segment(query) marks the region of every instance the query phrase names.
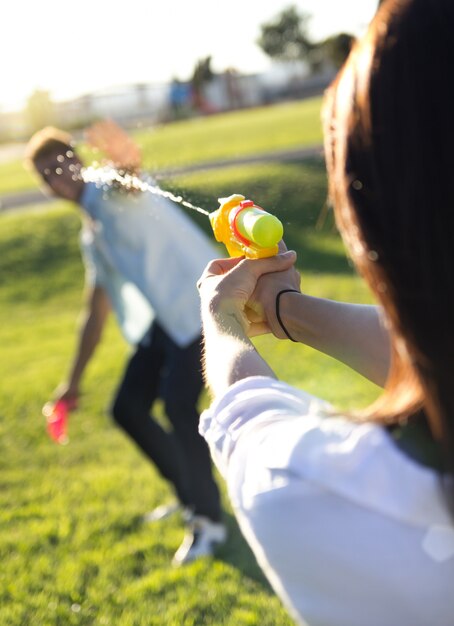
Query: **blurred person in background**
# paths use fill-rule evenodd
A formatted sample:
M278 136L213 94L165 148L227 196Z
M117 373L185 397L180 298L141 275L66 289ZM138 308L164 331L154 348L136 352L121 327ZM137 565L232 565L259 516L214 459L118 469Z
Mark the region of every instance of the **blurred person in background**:
M225 541L227 531L221 520L220 495L213 476L208 446L198 432L197 402L203 387L201 368L201 323L196 281L208 261L215 256L215 249L202 231L172 201L158 195L83 180L83 166L69 135L57 129L46 128L32 136L27 149L27 161L56 196L75 202L82 211L81 249L86 269L86 302L75 352L67 379L55 390L56 400L64 399L76 404L79 399L82 377L100 339L110 309L114 310L122 333L133 348L112 406L113 418L174 488L179 503L172 506L162 506L147 516L148 520L161 519L181 506L189 528L174 558L175 565L212 553L215 546ZM130 137L113 121L102 121L90 128L87 133L88 141L107 155L115 168L131 173L138 173L141 161L140 150ZM163 400L165 412L173 429L168 433L149 413L158 396Z
M451 626L454 622L454 330L454 189L450 181L454 170L454 126L449 69L454 66L454 3L450 0L384 0L363 39L356 43L343 69L326 94L324 107L325 147L330 192L337 223L352 258L380 304L376 307L334 302L302 294L293 251L262 260L222 259L209 263L199 283L205 344L205 376L215 399L201 417L201 430L224 477L239 523L265 574L297 622L308 626ZM322 400L278 380L248 338L262 332L272 332L277 338L303 342L344 362L386 389L370 408L342 415Z

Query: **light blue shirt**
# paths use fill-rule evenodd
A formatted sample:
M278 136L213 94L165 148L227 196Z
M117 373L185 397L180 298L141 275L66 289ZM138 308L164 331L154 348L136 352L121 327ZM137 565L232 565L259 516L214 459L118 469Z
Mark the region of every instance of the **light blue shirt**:
M129 343L137 344L143 337L154 318L180 347L186 347L201 334L200 305L196 283L209 261L220 256L219 251L189 217L172 201L149 192L124 193L110 188L102 188L91 182L86 184L80 202L90 219L85 220L81 235L81 246L89 284L102 286L107 291L123 334Z

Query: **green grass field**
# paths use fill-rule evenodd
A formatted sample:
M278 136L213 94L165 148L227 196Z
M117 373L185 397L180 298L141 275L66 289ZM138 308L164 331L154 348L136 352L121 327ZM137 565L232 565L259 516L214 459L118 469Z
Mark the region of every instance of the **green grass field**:
M321 144L320 97L298 102L287 103L269 107L233 112L206 118L199 118L138 130L132 134L142 148L144 168L148 170L164 170L179 166L216 160L232 159L237 157L262 153L317 145ZM0 196L31 189L38 188L38 180L29 172L25 170L20 159L5 163L0 163ZM102 157L81 145L81 154L89 160Z
M146 526L140 521L143 513L171 498L170 490L140 454L112 424L106 412L129 351L111 320L103 341L87 372L80 410L70 418L70 445L60 448L46 438L41 408L65 373L75 341L76 319L80 308L83 273L77 242L80 221L74 208L60 201L20 212L0 214L0 346L0 451L0 625L5 626L58 626L62 625L169 626L288 626L292 623L263 577L237 527L225 496L224 506L231 537L213 561L201 561L180 569L171 568L170 561L184 534L180 517ZM181 178L170 185L191 201L211 210L217 207L216 197L236 192L244 194L282 218L288 245L297 250L304 289L310 294L368 303L371 297L350 267L330 215L318 231L315 226L326 197L326 184L323 163L316 159L306 162L230 168ZM342 408L363 405L376 397L378 389L335 361L301 346L264 337L255 341L280 378L324 397ZM206 217L193 215L200 225L208 230ZM201 409L209 402L206 394L201 399ZM215 132L214 118L207 121ZM161 406L155 408L162 418Z

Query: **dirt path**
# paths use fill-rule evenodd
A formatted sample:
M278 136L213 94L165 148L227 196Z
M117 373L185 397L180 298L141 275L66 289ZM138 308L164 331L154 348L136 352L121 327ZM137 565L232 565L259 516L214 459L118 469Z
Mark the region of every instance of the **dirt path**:
M276 161L283 162L303 159L318 156L322 156L322 146L312 146L307 148L282 151L270 153L246 156L232 159L213 161L188 166L153 172L153 177L158 180L201 171L207 171L215 169L258 163L264 163ZM12 194L0 196L0 212L24 207L31 204L38 204L53 201L52 197L46 195L38 189Z

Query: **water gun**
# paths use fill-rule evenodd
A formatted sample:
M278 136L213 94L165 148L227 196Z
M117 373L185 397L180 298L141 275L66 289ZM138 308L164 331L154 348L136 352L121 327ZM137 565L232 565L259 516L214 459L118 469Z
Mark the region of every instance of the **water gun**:
M67 432L68 413L76 407L77 403L76 399L68 400L61 399L54 403L49 402L44 405L42 412L46 419L47 434L57 443L63 445L67 444L69 440Z
M278 243L283 237L283 226L279 219L265 211L251 200L247 200L243 195L234 194L226 198L219 198L220 207L208 215L216 240L225 244L230 256L245 256L252 259L263 258L273 256L278 253Z

